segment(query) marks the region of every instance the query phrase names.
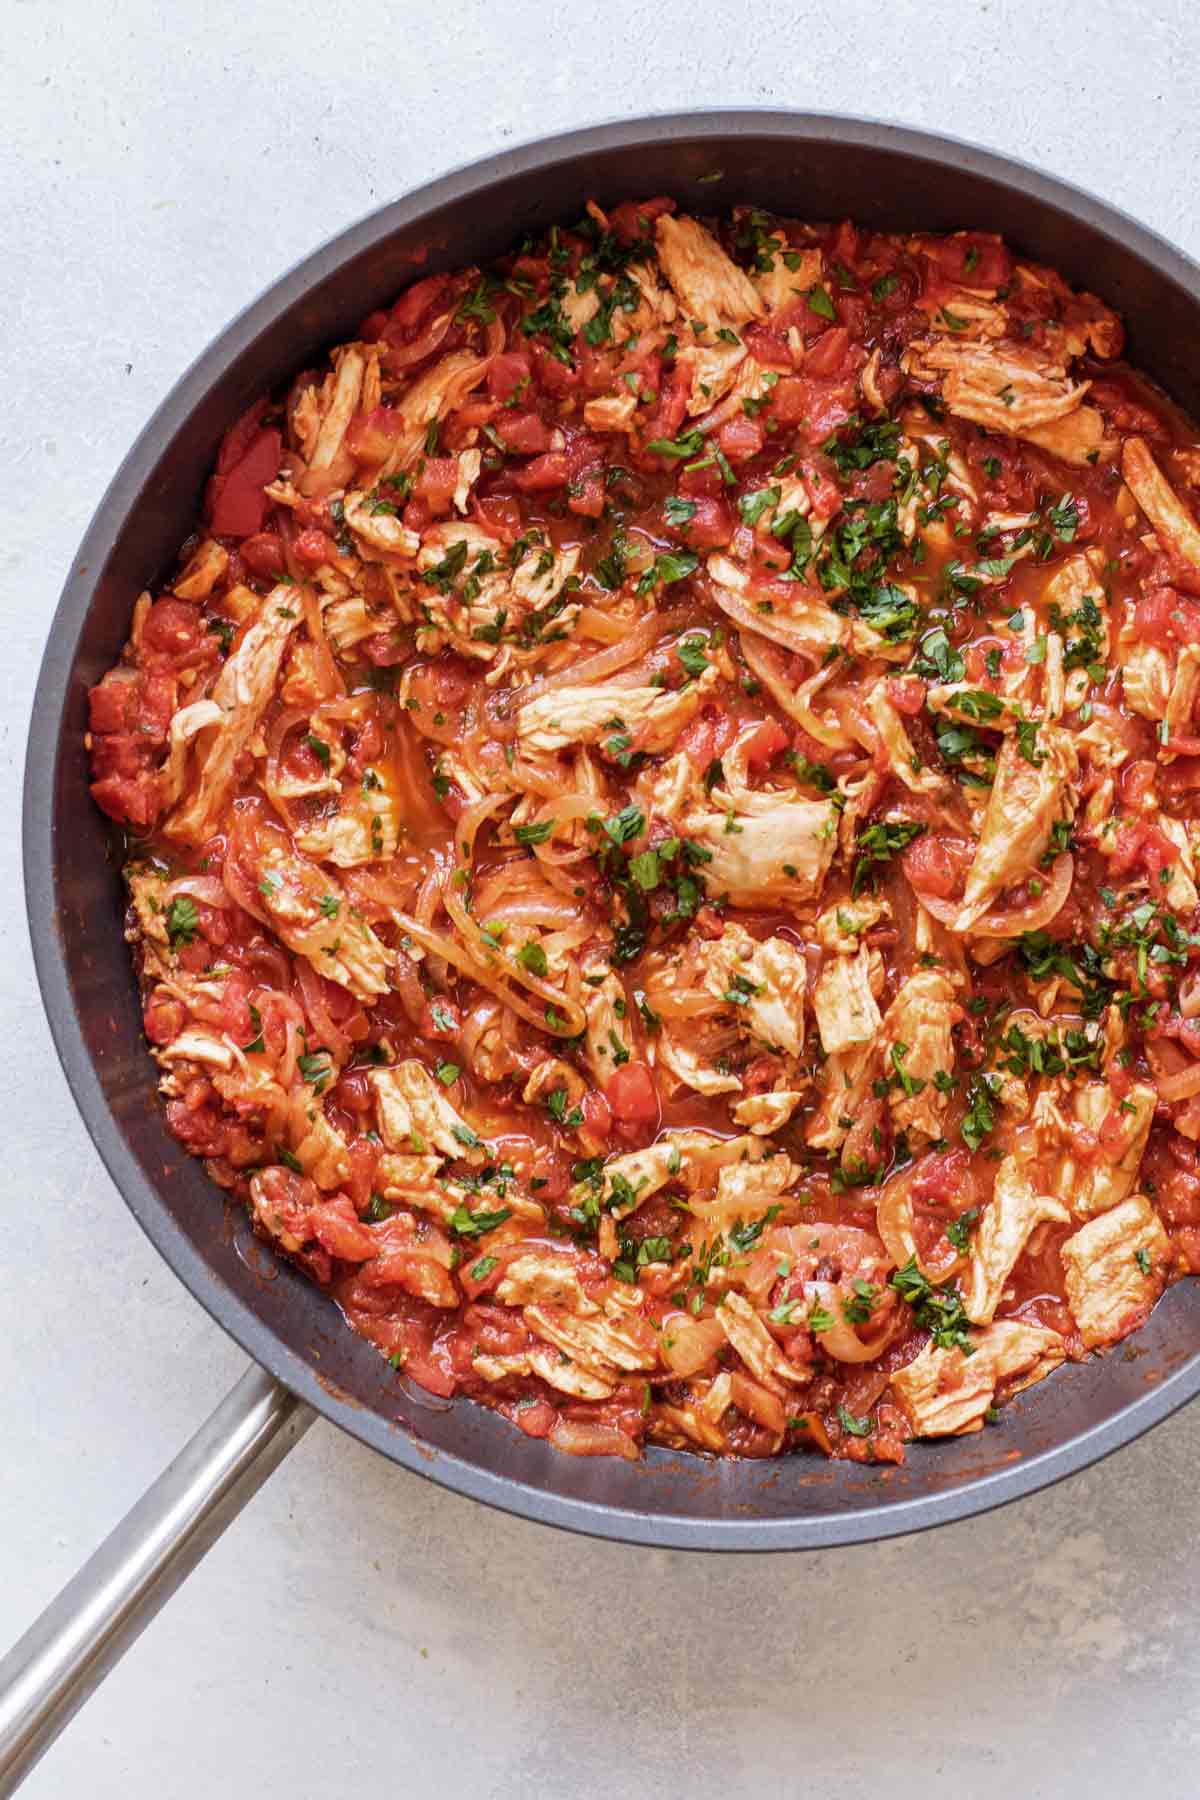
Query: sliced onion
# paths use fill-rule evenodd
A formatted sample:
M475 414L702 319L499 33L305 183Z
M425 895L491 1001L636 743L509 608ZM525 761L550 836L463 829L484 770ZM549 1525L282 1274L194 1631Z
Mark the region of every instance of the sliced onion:
M971 937L1006 939L1039 929L1054 919L1065 903L1073 883L1074 863L1070 852L1063 852L1054 860L1043 893L1018 907L991 907L970 926ZM914 889L923 908L940 923L955 928L963 903L925 894Z
M888 1183L879 1194L876 1204L876 1220L879 1233L895 1266L900 1268L913 1259L921 1273L930 1281L941 1282L964 1260L950 1247L949 1260L932 1263L921 1256L915 1236L911 1188L917 1165L913 1165Z
M1170 1103L1190 1098L1200 1092L1200 1061L1170 1075L1156 1076L1156 1084L1160 1098L1164 1101Z
M548 876L551 869L573 865L594 854L594 845L584 837L582 843L567 834L571 827L595 815L602 804L593 793L560 796L558 800L547 800L528 823L532 825L551 824L551 832L545 841L532 846L534 856L544 867Z
M824 642L774 613L760 613L728 589L715 582L711 586L712 597L716 605L748 633L766 638L803 657L811 664L821 663L829 647L828 640Z
M333 1021L321 985L321 979L304 958L298 957L295 964L296 977L305 1009L312 1027L311 1044L325 1047L340 1061L348 1057L351 1049L351 1040Z
M679 1019L709 1016L727 1010L727 1004L719 998L693 990L677 993L670 989L659 990L647 987L647 999L653 1010L665 1018Z
M466 1014L458 1042L468 1067L484 1080L502 1079L516 1071L519 1065L516 1055L517 1021L507 1007L494 996L475 1003Z
M404 856L398 853L386 875L368 866L343 871L343 885L350 901L372 922L393 917L396 910L411 908L417 890L427 871L424 859Z
M555 990L549 990L550 1002L566 1019L565 1025L551 1025L544 1013L530 1004L505 981L506 969L496 970L478 958L467 945L409 915L398 913L394 916L398 927L445 966L454 968L496 996L521 1017L540 1030L570 1037L585 1029L586 1017L577 1002L567 1000Z
M723 1328L715 1317L694 1319L684 1311L664 1313L659 1345L663 1359L676 1375L689 1378L711 1361L727 1342Z
M454 317L451 310L435 318L423 333L407 345L395 346L388 340L384 357L388 373L393 375L431 355L440 345L447 334Z
M605 644L613 644L623 641L629 629L629 620L616 617L588 604L581 607L577 620L576 633Z
M1192 969L1181 979L1178 992L1178 1008L1182 1017L1191 1019L1200 1016L1200 969Z
M785 1429L787 1416L782 1399L760 1383L737 1371L730 1372L730 1399L740 1412L777 1435L782 1435Z
M285 1090L290 1089L295 1080L297 1060L303 1049L303 1031L306 1021L303 1009L291 995L271 988L253 990L253 1001L258 1006L266 1028L271 1029L277 1025L283 1028L285 1035L284 1050L276 1071L278 1081Z
M519 701L523 704L543 693L569 685L589 685L601 681L614 672L625 668L646 654L662 636L688 622L692 615L680 609L667 613L651 612L620 641L593 656L572 664L532 684L520 692Z
M232 900L271 931L270 922L261 904L256 885L244 875L240 867L236 837L238 829L236 821L231 829L229 846L222 869L222 881Z
M390 985L397 994L411 1023L415 1026L421 1020L425 1006L425 995L419 979L415 963L402 949L395 952L395 959L390 976Z
M1068 852L1062 852L1054 861L1042 894L1018 907L992 907L980 917L971 928L973 936L1001 938L1008 939L1043 927L1054 919L1065 903L1072 886L1074 871L1073 856Z
M739 641L745 662L781 709L817 741L832 749L854 748L854 741L842 728L839 722L816 712L810 702L821 685L832 676L832 668L818 671L797 688L791 685L774 664L762 641L751 632L739 634Z
M846 1273L874 1278L887 1264L888 1254L881 1236L859 1227L823 1222L773 1227L763 1239L776 1254L783 1252L790 1255L795 1263L802 1263L805 1258L832 1257Z
M855 1363L872 1361L878 1353L877 1347L864 1345L842 1315L842 1302L847 1297L839 1285L828 1282L804 1282L804 1293L810 1309L814 1302L834 1320L831 1327L815 1335L815 1340L826 1354L840 1361Z
M638 1461L639 1451L633 1440L615 1426L590 1419L576 1419L560 1417L550 1432L548 1441L561 1451L574 1455L615 1455Z
M345 696L345 684L329 645L324 626L321 606L315 588L307 581L300 585L301 603L308 635L316 653L316 673L324 695L330 698L337 695Z
M295 706L284 709L277 715L266 735L266 758L262 775L262 788L290 833L293 828L288 802L290 796L286 793L281 779L280 762L284 743L289 733L301 725L309 725L310 708Z
M586 1028L586 1014L578 1001L553 984L539 977L513 958L498 965L495 946L485 935L478 921L466 910L457 881L457 870L470 867L476 834L482 825L509 797L494 793L466 808L458 821L455 834L461 860L456 870L443 881L440 902L465 945L470 948L478 971L475 978L501 997L531 1023L560 1035L575 1036ZM525 989L543 1002L541 1012L521 1001L512 989ZM551 1008L560 1022L552 1025L547 1015Z
M280 993L285 994L291 989L293 966L290 956L279 944L260 937L251 943L244 955L244 963L248 965L257 978L274 986Z
M186 895L213 908L227 908L234 903L223 882L214 877L202 876L184 876L170 882L163 891L163 901L168 903L177 896Z

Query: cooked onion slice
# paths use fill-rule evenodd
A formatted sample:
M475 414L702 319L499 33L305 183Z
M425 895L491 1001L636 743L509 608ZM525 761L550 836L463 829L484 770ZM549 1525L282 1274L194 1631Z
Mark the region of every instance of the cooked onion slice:
M1056 917L1069 895L1074 876L1074 859L1068 851L1055 858L1042 893L1019 906L1007 907L993 906L971 925L971 937L1007 939L1042 928ZM962 902L943 899L918 892L918 897L925 910L941 923L953 928L961 910Z
M1156 1085L1161 1099L1168 1103L1184 1100L1200 1093L1200 1061L1169 1075L1161 1075L1156 1078Z

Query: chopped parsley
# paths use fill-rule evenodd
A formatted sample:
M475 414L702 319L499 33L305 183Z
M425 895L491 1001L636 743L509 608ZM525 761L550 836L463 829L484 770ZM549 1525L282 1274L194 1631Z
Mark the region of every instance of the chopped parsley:
M857 897L872 876L876 865L887 863L898 851L902 850L924 832L926 828L922 822L902 820L876 822L860 833L855 844L856 857L851 888L852 896Z
M199 927L199 917L195 903L189 896L179 895L174 898L167 909L165 919L170 947L175 950L193 943Z

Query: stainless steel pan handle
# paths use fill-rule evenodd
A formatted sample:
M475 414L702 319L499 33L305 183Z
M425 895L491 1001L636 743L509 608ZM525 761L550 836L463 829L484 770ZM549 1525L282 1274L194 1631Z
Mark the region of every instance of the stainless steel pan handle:
M258 1367L251 1367L180 1453L0 1663L0 1800L12 1793L77 1710L312 1422L315 1413Z

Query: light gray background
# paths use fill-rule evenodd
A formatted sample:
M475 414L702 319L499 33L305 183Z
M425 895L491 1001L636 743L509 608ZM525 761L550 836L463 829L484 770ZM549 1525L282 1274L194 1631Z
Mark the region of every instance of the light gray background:
M506 143L620 113L735 102L864 112L973 138L1079 181L1200 253L1200 16L1192 0L1126 7L1099 0L756 0L573 0L336 6L316 0L197 0L192 5L80 0L6 0L0 7L0 612L5 672L0 690L0 998L8 1228L0 1241L0 1641L22 1629L212 1407L243 1362L146 1245L88 1145L50 1048L29 962L18 871L18 788L29 699L41 642L72 552L112 471L152 407L234 310L321 239L412 184ZM575 1540L493 1514L390 1467L318 1424L27 1783L34 1800L377 1795L810 1794L879 1779L894 1800L948 1791L975 1798L1195 1790L1200 1632L1195 1489L1200 1409L1087 1475L1004 1513L882 1546L785 1559L704 1559Z

